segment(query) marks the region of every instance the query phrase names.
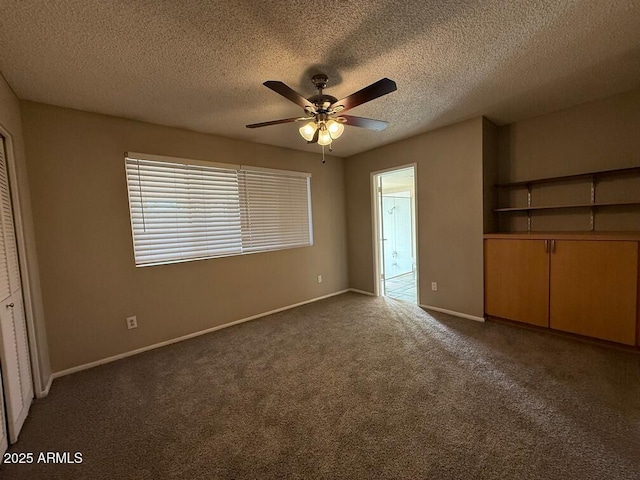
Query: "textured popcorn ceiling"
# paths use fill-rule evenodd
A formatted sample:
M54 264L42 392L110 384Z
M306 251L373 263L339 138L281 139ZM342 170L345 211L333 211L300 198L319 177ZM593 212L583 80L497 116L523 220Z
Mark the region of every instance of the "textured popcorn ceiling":
M327 93L341 98L385 76L397 81L399 91L351 110L350 114L387 120L390 128L378 133L349 126L334 146L335 154L343 157L481 114L501 125L610 95L640 86L640 0L611 0L355 1L333 0L307 1L257 0L202 1L68 0L1 0L0 5L0 70L20 98L34 101L141 120L252 141L317 152L319 146L307 146L297 133L297 123L247 130L245 124L295 116L303 110L260 84L266 80L281 80L307 97L315 92L309 78L318 71L330 75Z

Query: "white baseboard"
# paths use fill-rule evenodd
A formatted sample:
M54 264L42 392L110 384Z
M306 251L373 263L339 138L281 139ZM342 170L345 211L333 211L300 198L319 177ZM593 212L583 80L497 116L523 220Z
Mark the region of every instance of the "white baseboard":
M349 289L343 290L297 303L244 318L179 337L116 355L53 373L50 380L47 392L51 384L51 380L67 375L108 363L151 350L189 339L242 323L287 310L324 299L346 293Z
M438 307L426 305L419 305L420 307L428 310L432 310L443 313L458 317L476 321L481 322L485 321L484 317L480 317L474 316L467 314L449 310Z
M351 288L347 290L349 291L360 294L371 296L375 296L375 294L373 293L357 289Z
M39 385L37 389L36 388L35 394L38 399L46 397L49 393L52 383L54 376L53 374L49 376L47 383L44 389L41 389Z

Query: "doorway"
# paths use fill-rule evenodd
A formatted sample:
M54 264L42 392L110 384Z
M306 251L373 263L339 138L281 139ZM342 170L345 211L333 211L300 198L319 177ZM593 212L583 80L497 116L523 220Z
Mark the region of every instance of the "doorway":
M416 209L416 184L415 180L416 166L414 165L373 174L373 180L376 243L375 256L376 294L418 304L417 236Z

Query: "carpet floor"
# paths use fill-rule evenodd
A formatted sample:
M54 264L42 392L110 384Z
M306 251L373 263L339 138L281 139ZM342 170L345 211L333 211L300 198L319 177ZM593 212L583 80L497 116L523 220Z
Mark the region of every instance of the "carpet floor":
M48 397L35 402L14 452L81 452L81 464L45 464L1 465L0 477L4 479L376 479L640 479L640 358L638 354L493 322L479 323L425 311L408 303L347 293L55 380Z

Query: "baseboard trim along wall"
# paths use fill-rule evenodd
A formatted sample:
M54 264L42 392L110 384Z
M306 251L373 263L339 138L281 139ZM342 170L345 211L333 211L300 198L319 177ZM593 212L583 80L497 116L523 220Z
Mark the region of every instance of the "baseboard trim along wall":
M43 398L49 395L49 390L51 390L51 384L53 381L53 374L49 376L49 381L48 379L47 384L43 389L39 384L35 390L36 394L36 398Z
M351 289L346 289L337 292L314 298L301 302L265 312L206 329L162 342L154 344L92 362L53 373L50 379L47 389L47 394L52 380L67 375L115 361L151 350L196 337L235 325L287 310L324 299L346 293Z
M375 296L375 294L373 293L357 289L351 288L347 290L349 291L360 294L371 296Z
M474 316L467 314L449 310L438 307L427 305L418 305L422 308L439 312L463 318L480 322L484 322L486 318Z
M425 309L432 310L447 314L458 317L480 322L485 322L485 318L445 309L438 307L427 305L418 304L418 306ZM373 293L357 289L351 288L347 291L370 296L375 296L375 294Z

